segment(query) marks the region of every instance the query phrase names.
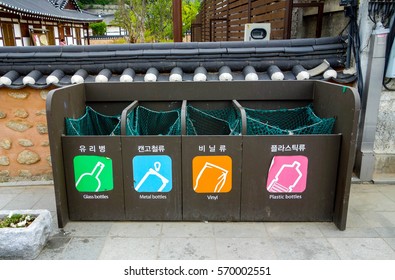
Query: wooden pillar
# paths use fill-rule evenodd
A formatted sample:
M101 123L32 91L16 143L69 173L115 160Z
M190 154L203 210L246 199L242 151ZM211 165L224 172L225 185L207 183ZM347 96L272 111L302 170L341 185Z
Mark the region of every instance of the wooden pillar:
M174 42L182 42L182 5L181 0L173 0L173 34Z

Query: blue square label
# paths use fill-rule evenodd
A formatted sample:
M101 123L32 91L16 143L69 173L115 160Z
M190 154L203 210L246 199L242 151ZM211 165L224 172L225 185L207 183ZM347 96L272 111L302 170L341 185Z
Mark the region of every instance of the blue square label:
M170 192L172 189L172 161L170 157L166 155L145 155L143 156L135 156L132 161L133 169L133 178L134 182L133 187L137 192Z

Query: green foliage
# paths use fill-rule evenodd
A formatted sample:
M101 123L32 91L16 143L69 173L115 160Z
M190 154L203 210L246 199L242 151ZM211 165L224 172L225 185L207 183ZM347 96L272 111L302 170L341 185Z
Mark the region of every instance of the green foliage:
M35 217L33 217L30 215L23 214L25 215L17 214L13 214L10 216L8 216L2 219L0 219L0 228L17 228L26 227L28 226L34 221Z
M199 0L183 0L182 7L182 12L183 30L183 34L187 33L186 32L186 31L191 30L191 25L195 19L200 10L201 1Z
M148 3L147 8L147 14L146 31L145 35L146 37L146 41L155 42L163 42L168 41L173 37L172 30L172 1L166 0L159 0Z
M112 44L126 44L127 42L125 38L116 38L118 39L114 39L112 42Z
M77 1L79 5L104 5L113 4L117 2L117 0L79 0Z
M129 37L129 42L133 43L140 42L167 42L173 39L172 0L118 0L118 6L119 8L115 14L115 18L112 24L119 26L128 31ZM191 25L199 11L201 3L200 0L182 0L182 7L183 35L187 31L191 29Z
M147 5L147 0L119 0L118 5L118 9L116 13L115 11L114 18L112 24L116 25L121 27L127 31L129 35L129 42L133 43L140 42L144 42L145 24L147 15L146 11Z
M96 23L90 23L90 28L92 29L93 35L98 36L105 35L107 28L107 26L105 22L100 22Z

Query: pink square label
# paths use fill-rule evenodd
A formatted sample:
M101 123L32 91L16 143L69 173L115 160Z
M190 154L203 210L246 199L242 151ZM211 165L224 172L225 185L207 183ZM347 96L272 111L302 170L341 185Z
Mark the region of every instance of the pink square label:
M301 193L305 191L306 187L307 178L308 162L308 158L304 156L274 156L271 163L268 174L267 187L266 185L267 190L271 193Z

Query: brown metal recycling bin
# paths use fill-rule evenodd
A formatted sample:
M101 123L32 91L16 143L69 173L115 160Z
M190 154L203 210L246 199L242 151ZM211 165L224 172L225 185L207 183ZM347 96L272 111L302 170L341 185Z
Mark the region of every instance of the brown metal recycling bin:
M355 143L360 106L357 91L351 88L320 81L237 81L229 82L212 81L202 83L196 82L116 83L86 83L52 90L47 97L47 115L59 228L63 227L70 219L87 220L181 220L242 221L333 221L339 229L345 230L355 150ZM65 118L77 118L83 115L85 106L90 106L102 114L115 115L125 111L136 100L140 104L156 110L181 106L182 136L147 135L135 136L65 136ZM335 118L333 132L326 135L313 134L305 135L248 135L247 109L289 109L304 106L312 104L315 113L321 118ZM215 126L214 133L187 134L187 105L203 110L236 108L241 116L241 132L237 134L224 134ZM103 193L96 200L76 191L77 180L85 173L94 174L95 167L108 166L109 161L104 161L77 173L73 169L75 164L84 160L81 156L90 156L93 162L98 156L111 159L113 184L111 195ZM132 188L140 188L144 182L144 175L159 174L163 175L158 184L164 187L169 186L169 176L161 174L166 168L171 166L172 191L166 194L134 193ZM293 176L295 182L305 182L302 184L283 183L282 179ZM147 162L137 179L135 167L143 166ZM213 188L209 191L203 187L205 181ZM289 176L284 177L282 171L286 169ZM81 146L88 149L81 153Z

